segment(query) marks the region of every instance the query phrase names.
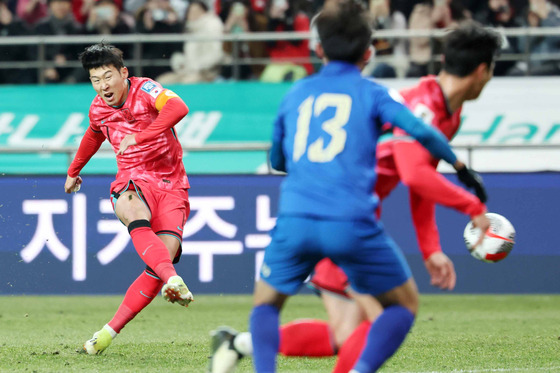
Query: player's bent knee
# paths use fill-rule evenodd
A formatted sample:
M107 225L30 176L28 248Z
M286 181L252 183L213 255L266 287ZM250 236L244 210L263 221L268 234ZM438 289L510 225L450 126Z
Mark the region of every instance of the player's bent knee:
M417 314L419 306L419 296L418 292L417 287L413 279L411 278L401 287L402 293L399 299L399 304L406 308L415 315Z
M130 192L125 192L118 198L115 207L115 213L120 220L127 225L132 222L138 220L151 220L151 215L150 210L138 196Z
M386 308L395 305L399 305L406 308L415 315L417 314L419 306L419 296L415 280L411 278L403 284L385 293L378 296L377 298L384 308Z

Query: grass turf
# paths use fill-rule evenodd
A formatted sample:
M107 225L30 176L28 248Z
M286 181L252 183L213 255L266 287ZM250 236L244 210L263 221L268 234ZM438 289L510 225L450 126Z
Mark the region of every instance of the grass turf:
M0 296L0 372L72 372L76 371L99 372L206 372L209 352L209 331L220 325L229 325L239 330L246 329L251 305L251 296L197 296L195 302L187 309L156 300L126 327L105 353L99 356L87 356L76 353L82 343L109 320L121 301L121 296ZM421 309L414 326L403 346L383 368L382 372L560 372L560 296L498 295L427 295L421 297ZM303 317L325 318L326 314L318 298L307 294L290 298L282 316L284 322ZM279 372L329 372L335 362L335 358L288 358L280 357ZM251 372L252 368L250 359L242 359L236 372Z

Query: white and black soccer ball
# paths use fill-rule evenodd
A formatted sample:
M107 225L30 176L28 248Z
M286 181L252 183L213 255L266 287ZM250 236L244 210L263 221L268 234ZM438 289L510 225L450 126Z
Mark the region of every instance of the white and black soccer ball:
M473 227L472 221L467 224L464 231L464 240L467 248L473 257L479 260L492 263L502 260L511 252L515 242L515 230L512 224L504 216L494 213L486 213L486 217L490 220L490 227L486 233L484 238L481 244L473 248L473 246L479 238L481 233L479 228Z

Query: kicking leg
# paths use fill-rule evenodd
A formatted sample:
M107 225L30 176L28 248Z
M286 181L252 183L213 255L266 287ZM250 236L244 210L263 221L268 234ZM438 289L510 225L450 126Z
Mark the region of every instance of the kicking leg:
M172 263L172 258L174 258L180 244L179 240L175 237L165 235L158 237L151 228L150 222L151 216L150 211L144 202L138 196L136 191L129 190L121 194L115 205L115 213L123 223L127 226L135 248L142 259L165 284L162 289L162 293L165 299L171 302L176 302L186 307L193 299L192 294L180 276L178 276Z
M154 232L151 228L150 221L152 216L150 211L144 202L138 196L136 191L129 190L120 195L115 204L115 212L117 216L127 227L132 239L133 245L143 261L156 273L158 277L166 283L170 277L178 275L173 266L169 250L164 243Z
M117 311L111 321L100 330L94 334L92 338L84 343L82 352L89 354L101 354L112 342L112 341L122 329L129 322L156 297L161 288L164 283L154 272L151 268L148 268L133 282L127 291L123 300ZM161 236L157 239L160 239L170 256L176 254L179 247L179 242L176 237L168 236ZM165 285L172 289L169 285L177 278L180 280L179 287L182 282L187 291L186 300L183 300L179 295L177 302L183 305L187 306L192 299L192 295L188 290L179 276L170 277L169 283ZM177 287L180 295L181 288ZM187 302L183 304L181 302Z

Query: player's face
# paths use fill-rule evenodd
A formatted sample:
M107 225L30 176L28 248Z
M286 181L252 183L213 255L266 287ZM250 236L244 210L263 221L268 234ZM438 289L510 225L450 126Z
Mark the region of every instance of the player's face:
M128 93L128 85L127 81L128 75L128 71L126 67L121 68L120 70L112 65L108 66L103 66L89 70L90 76L90 80L94 89L107 105L114 106L119 106L125 101Z

